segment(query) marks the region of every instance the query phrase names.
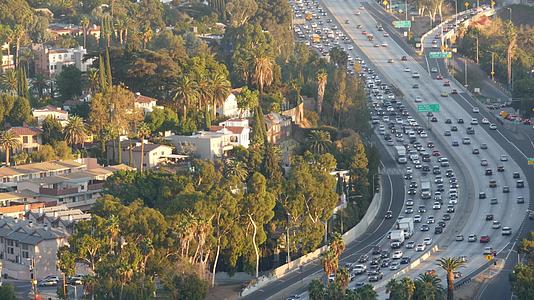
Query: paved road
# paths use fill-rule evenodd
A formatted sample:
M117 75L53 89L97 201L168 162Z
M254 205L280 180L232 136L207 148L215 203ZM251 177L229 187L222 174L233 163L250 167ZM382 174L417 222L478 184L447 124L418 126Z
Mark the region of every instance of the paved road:
M519 228L522 220L521 216L525 216L525 205L515 204L515 197L524 193L527 189L521 190L515 188L515 182L511 177L510 171L520 171L518 164L526 164L525 154L520 151L514 151L515 145L508 142L499 129L491 133L479 124L476 128L477 134L470 137L473 143L467 147L463 145L453 150L469 177L473 179L475 189L473 193L468 190L463 196L464 201L471 201L474 206L469 219L462 230L457 229L453 230L464 235L475 233L479 235L486 234L491 235L492 241L489 245L498 250L503 249L510 242L509 238L501 236L499 231L491 228L484 219L485 214L493 212L496 220L502 221L504 226L511 226L515 231ZM369 13L363 13L359 16L355 16L354 12L361 3L336 0L324 1L340 24L349 19L351 24L365 24L363 29L375 34L377 40L370 44L355 27L343 24L343 28L362 50L373 62L386 77L390 81L395 83L402 91L410 105L415 106L411 99L419 95L428 103L436 102L441 104L442 111L438 115L441 121L432 125L434 132L438 133L438 138L448 144L455 140L460 141L465 135L465 130L468 124L457 124L459 131L450 137L439 136L450 126L443 124L443 120L447 118L454 120L461 117L468 122L474 114L459 103L470 97L462 93L453 97L440 97L441 92L446 91L450 92L452 88L461 88L454 85L450 88L444 88L441 81L432 79L426 70L414 60L409 59L407 62L388 64L387 60L392 58L398 61L401 55L407 55L404 49L389 39L381 37L374 27L376 21ZM485 262L481 253L485 245L464 242L460 247L449 247L446 251L440 252L439 256L453 256L468 255L470 258L463 271L464 275L475 270ZM492 178L496 179L499 185L499 189L488 189L489 177L483 176L484 168L480 166L480 160L470 152L474 147L478 147L483 143L488 144L488 150L482 150L481 157L487 159L494 171L497 165L504 164L507 171L502 173L494 174ZM489 198L497 197L500 203L496 205L490 205L487 200L478 200L473 196L482 191L486 192ZM413 80L403 72L403 67L408 67L412 70L417 70L421 75L421 79ZM413 276L427 268L435 268L434 262L423 263L420 268L406 274ZM514 159L506 162L499 162L499 156L508 152ZM452 233L441 242L440 248L445 248L451 241ZM387 42L389 46L385 48L375 48L373 43ZM501 189L503 185L511 186L511 192L507 194L502 194ZM412 82L418 82L421 87L417 90L411 89ZM502 145L511 151L504 150L495 139L502 140ZM476 115L481 120L480 113ZM527 194L524 199L530 199Z

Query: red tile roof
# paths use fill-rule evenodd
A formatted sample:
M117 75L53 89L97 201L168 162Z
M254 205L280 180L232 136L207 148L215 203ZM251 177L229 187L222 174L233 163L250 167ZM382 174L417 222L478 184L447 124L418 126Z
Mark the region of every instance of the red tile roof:
M210 127L210 131L215 132L216 132L224 128L230 131L235 134L241 134L243 131L245 127L229 126L217 126L213 125Z
M140 103L149 103L155 101L157 102L157 99L141 95L136 95L135 102Z
M42 130L38 128L28 127L13 127L8 130L19 136L28 135L34 136L38 135L42 133Z

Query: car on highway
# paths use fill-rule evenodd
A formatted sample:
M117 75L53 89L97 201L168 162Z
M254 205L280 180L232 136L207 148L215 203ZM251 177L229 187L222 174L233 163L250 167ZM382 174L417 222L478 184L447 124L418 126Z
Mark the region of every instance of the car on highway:
M426 249L426 245L422 243L420 245L419 243L416 247L415 251L420 252L425 251Z
M513 172L513 178L516 179L520 178L520 173L518 172Z
M458 127L456 126L451 126L450 131L455 132L459 131L458 130Z
M424 237L423 244L428 245L432 244L432 238L430 237L426 237L425 239Z
M401 61L407 61L407 56L402 56L401 59Z
M476 242L478 238L476 234L470 234L468 237L468 242Z
M493 248L488 246L489 247L485 247L483 253L483 255L491 255L493 252Z
M420 230L423 231L429 231L430 229L429 225L425 224L423 224L422 226L421 224Z
M408 249L413 249L415 246L415 242L413 241L409 241L405 244L405 248Z
M448 92L444 91L443 92L442 91L440 95L442 96L440 97L448 97L449 96Z
M414 89L418 89L419 88L419 84L413 84L412 87Z
M385 219L389 219L393 217L393 215L392 211L387 211L385 215Z
M516 187L519 188L524 188L524 181L522 180L517 180L516 183Z
M443 233L443 228L441 227L435 227L434 234L439 234Z
M498 221L494 220L492 223L492 229L497 229L501 228L501 223Z
M422 219L421 215L415 215L414 218L414 223L421 223Z
M460 234L458 236L457 234L455 240L458 241L463 241L464 239L464 235Z
M359 257L357 262L361 264L366 263L368 261L369 257L368 255L364 254Z
M389 270L398 270L400 265L398 261L392 261L389 266Z
M403 252L399 250L395 251L392 255L392 259L398 259L402 258L403 254Z
M400 261L400 264L409 264L411 262L411 258L409 257L402 257Z
M374 273L369 273L369 277L368 278L369 282L376 282L382 279L383 277L383 273L379 272L372 272Z
M501 234L504 235L510 235L512 234L512 230L511 227L509 227L505 226L507 227L502 227Z
M474 118L473 117L470 123L472 125L478 125L478 119Z
M486 199L486 193L484 192L479 192L479 199Z
M478 107L473 107L472 110L473 113L479 113L480 111Z
M438 72L437 68L433 67L432 69L431 67L431 73L437 73Z
M496 125L492 123L491 125L490 123L489 129L492 130L496 130L497 128L497 126Z
M497 187L497 183L496 180L490 180L489 183L489 187L491 188L495 188Z
M486 159L482 159L480 162L480 165L483 166L488 166L488 161Z
M417 103L418 103L422 102L422 98L420 96L416 96L414 101Z
M498 204L498 200L495 198L491 198L490 200L490 204L493 205L494 205Z
M508 161L508 156L506 155L501 155L500 157L500 161L504 161L502 162L507 161Z
M451 136L451 131L448 130L444 132L444 135L447 136Z
M491 239L490 238L489 236L485 235L484 235L480 237L480 243L489 243Z
M509 193L510 191L510 190L509 186L503 186L503 188L502 192L505 193Z
M523 196L519 196L516 198L516 202L519 204L523 204L525 203L524 198Z
M482 143L480 146L480 148L485 150L485 149L489 148L488 147L486 143Z
M472 151L472 154L477 155L480 153L479 149L478 148L474 148Z

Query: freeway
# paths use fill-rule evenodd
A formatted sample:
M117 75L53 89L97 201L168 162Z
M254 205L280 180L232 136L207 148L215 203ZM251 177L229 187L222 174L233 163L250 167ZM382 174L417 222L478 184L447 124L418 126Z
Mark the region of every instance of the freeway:
M457 96L448 97L452 88L461 89L453 82L450 88L442 87L442 81L433 79L424 68L412 59L399 63L388 63L389 58L397 61L400 56L408 54L402 48L389 38L383 38L375 28L376 20L369 14L363 11L358 17L354 14L360 3L335 0L331 0L323 2L348 34L386 77L390 81L400 88L405 97L406 102L410 105L416 106L411 100L418 96L422 97L426 103L436 102L441 104L442 111L438 114L441 121L431 126L439 139L448 144L468 136L464 133L474 111L465 109L455 101L449 99L458 97L467 98L467 94L461 93ZM525 216L525 204L515 204L515 198L528 190L515 188L515 183L511 176L510 171L520 171L519 163L525 164L526 160L521 151L505 151L493 137L486 128L481 129L482 125L472 125L476 130L477 134L470 136L471 144L452 149L468 174L472 178L475 187L474 191L469 191L460 199L473 202L474 206L470 216L462 230L454 228L455 234L488 234L492 240L489 245L498 251L505 248L510 242L510 238L502 236L485 221L485 215L490 213L494 215L495 220L500 220L504 226L509 226L516 230L520 228L523 218L518 216ZM435 257L468 255L469 259L462 271L467 274L477 269L485 263L482 253L485 245L464 242L460 245L453 247L446 247L454 240L450 231L438 244L442 250ZM495 173L490 177L498 182L498 189L488 189L489 178L484 176L484 168L480 164L482 158L489 162L489 167L494 168L502 164L507 171ZM456 125L459 130L448 137L440 135L450 127L442 122L446 119L457 120L459 118L465 119L466 123ZM377 36L377 40L370 44L358 29L345 23L354 24L364 24L364 29ZM436 267L434 262L426 262L412 272L405 273L412 276L426 268L432 269ZM486 193L488 198L496 198L499 203L492 206L487 200L475 198L480 192ZM418 71L421 78L416 80L412 79L404 73L404 68ZM480 159L470 152L475 148L479 148L483 143L488 145L486 150L480 153ZM504 162L500 162L499 157L507 153L514 159ZM388 43L387 47L376 48L374 43ZM501 193L503 186L510 187L510 193ZM419 89L412 89L411 85L416 82L420 85ZM505 141L504 145L514 145ZM496 132L505 138L497 129ZM527 193L524 199L529 199Z

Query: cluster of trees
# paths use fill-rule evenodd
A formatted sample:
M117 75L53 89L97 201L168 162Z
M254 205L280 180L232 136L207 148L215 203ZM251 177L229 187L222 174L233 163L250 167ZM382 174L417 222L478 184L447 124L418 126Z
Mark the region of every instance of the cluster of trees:
M518 246L518 250L519 254L523 255L523 259L515 266L513 271L510 276L511 286L512 284L512 290L515 296L522 300L531 299L534 297L534 292L532 288L534 281L534 232L531 232L527 238L521 240L520 244Z
M513 104L527 116L531 116L533 112L531 109L534 104L532 97L534 90L534 75L533 71L534 61L534 28L522 25L518 27L509 21L499 18L489 19L485 26L470 26L461 36L459 51L464 55L476 61L477 51L477 39L479 49L478 54L479 62L482 68L489 74L491 74L492 68L492 59L494 63L495 79L507 85L511 91L514 98L519 98Z

